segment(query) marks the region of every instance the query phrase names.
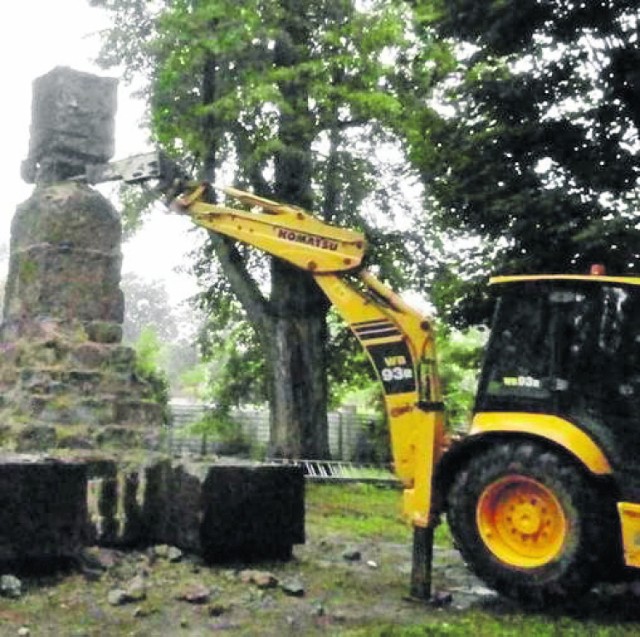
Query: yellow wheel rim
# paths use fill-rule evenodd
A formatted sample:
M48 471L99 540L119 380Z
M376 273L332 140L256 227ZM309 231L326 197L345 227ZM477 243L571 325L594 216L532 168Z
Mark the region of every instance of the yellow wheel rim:
M554 493L538 481L524 476L512 475L490 484L483 492L478 502L476 514L478 529L482 539L490 551L503 562L512 566L522 568L534 568L549 563L560 553L568 534L569 524L563 508Z

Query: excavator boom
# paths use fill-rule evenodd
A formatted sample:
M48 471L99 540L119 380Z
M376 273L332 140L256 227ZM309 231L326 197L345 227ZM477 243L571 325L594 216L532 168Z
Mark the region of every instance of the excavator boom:
M226 193L253 207L259 207L263 212L247 211L221 205L207 203L203 200L208 189L207 185L201 184L192 193L177 198L173 204L173 208L190 216L194 222L213 231L244 242L312 273L344 272L360 268L366 247L364 234L353 230L336 227L318 220L299 208L279 203L231 188L222 188Z

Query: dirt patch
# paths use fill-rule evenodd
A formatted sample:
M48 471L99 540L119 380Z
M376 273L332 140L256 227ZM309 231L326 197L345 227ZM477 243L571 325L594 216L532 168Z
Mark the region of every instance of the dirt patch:
M106 635L200 635L218 631L240 635L339 634L350 629L385 622L408 624L424 621L426 615L462 610L477 602L495 598L494 594L483 588L466 570L455 553L449 550L438 550L436 556L436 589L442 601L440 608L407 600L411 553L409 544L386 541L354 542L352 538L335 536L321 537L311 535L304 546L296 547L294 558L287 562L207 566L197 557L172 553L162 546L144 551L127 552L93 548L87 551L82 564L70 572L53 576L21 576L22 590L19 598L0 597L0 635L16 635L21 628L27 628L32 635L72 635L76 637Z

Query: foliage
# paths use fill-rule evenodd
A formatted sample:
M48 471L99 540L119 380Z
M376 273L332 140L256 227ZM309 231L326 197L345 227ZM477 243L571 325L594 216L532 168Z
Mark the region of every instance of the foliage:
M152 390L152 397L161 405L167 405L169 400L169 381L163 369L163 361L164 353L162 345L155 331L151 327L146 327L141 332L134 346L136 353L135 373L142 380L148 383ZM170 417L168 407L165 413L165 423L169 421Z
M364 350L357 340L346 327L344 323L335 312L331 312L329 316L328 363L327 367L330 397L329 402L330 408L337 408L347 403L352 403L351 399L359 396L363 397L368 407L381 413L383 409L381 388L371 364Z
M6 271L7 263L9 255L9 248L7 243L0 243L0 320L1 322L4 304L4 300L6 279Z
M132 273L126 273L121 280L121 287L125 296L125 319L123 325L123 338L128 342L135 342L140 336L146 327L152 326L157 337L167 343L176 339L179 332L178 319L170 302L164 282L159 280L145 280Z
M465 430L470 418L474 403L484 346L487 338L487 333L485 329L475 327L459 330L441 324L438 331L437 342L439 370L447 419L447 429L460 432Z
M241 455L246 456L252 452L252 443L243 432L241 426L231 418L227 410L213 406L207 412L203 418L189 426L187 434L202 436L203 448L206 448L206 443L208 439L216 441L219 453L226 455Z
M202 328L200 335L200 347L203 364L203 381L201 397L217 406L221 412L228 412L232 407L244 404L263 404L267 399L265 364L255 332L243 318L244 314L236 302L231 301L226 307L223 321L220 316L210 315Z
M129 343L136 343L141 339L143 343L149 341L149 333L153 333L154 337L157 341L157 357L155 363L164 370L174 393L181 393L181 376L187 370L197 365L198 355L191 333L197 331L199 316L195 310L185 305L176 309L171 303L164 282L156 280L145 280L132 273L127 273L122 277L121 286L125 296L125 314L123 328L123 339Z
M437 12L430 1L413 3L422 20L422 38L456 41L459 62L446 76L432 97L407 123L412 129L411 156L421 168L428 195L440 209L439 224L451 232L481 236L486 247L486 259L496 273L585 272L593 261L605 263L613 273L640 270L640 244L637 213L640 167L638 152L640 76L637 42L638 22L637 1L616 0L570 3L559 0L439 0ZM473 321L486 313L486 300L478 291L484 268L476 268L473 288L460 286L454 318Z

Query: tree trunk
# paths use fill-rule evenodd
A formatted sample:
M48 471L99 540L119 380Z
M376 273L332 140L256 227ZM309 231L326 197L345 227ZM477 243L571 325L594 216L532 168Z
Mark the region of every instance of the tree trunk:
M275 456L317 458L329 458L327 412L326 347L328 302L309 274L274 259L271 271L271 297L270 302L272 333L269 339L269 362L271 366L271 451ZM280 92L286 104L279 117L279 137L281 144L275 158L275 183L274 194L276 199L308 208L312 206L312 163L313 119L309 111L309 98L306 78L299 73L279 83ZM285 68L293 68L301 62L309 37L307 23L300 18L299 6L289 0L281 0L285 12L281 31L275 45L274 60L276 65Z
M212 234L211 239L226 275L258 335L267 359L271 419L270 454L276 457L301 458L329 458L327 412L326 347L328 302L309 274L274 259L271 268L271 296L265 299L247 271L244 263L233 243ZM264 188L264 175L254 167L250 176L257 193L306 208L312 208L312 163L313 119L309 111L307 77L293 75L280 83L279 87L285 103L279 122L279 138L281 145L275 156L275 179L272 193L261 192ZM285 18L274 50L274 64L284 68L293 68L302 61L301 52L305 50L309 36L306 22L300 18L299 6L291 0L281 0ZM213 102L216 86L216 71L215 58L209 54L204 71L203 95L205 104ZM205 175L210 180L214 172L216 139L207 139L204 161ZM210 136L215 137L215 121L211 114L207 121Z
M272 364L271 391L271 454L276 457L301 458L329 458L329 444L327 426L327 395L325 347L326 337L326 302L321 298L316 311L305 316L288 315L272 317L271 326L272 335L269 341L269 358ZM291 290L301 288L294 279L300 279L300 274L290 269L289 278L284 273L280 283L286 285L287 278ZM290 308L302 298L293 299L293 293L288 293L286 303Z

